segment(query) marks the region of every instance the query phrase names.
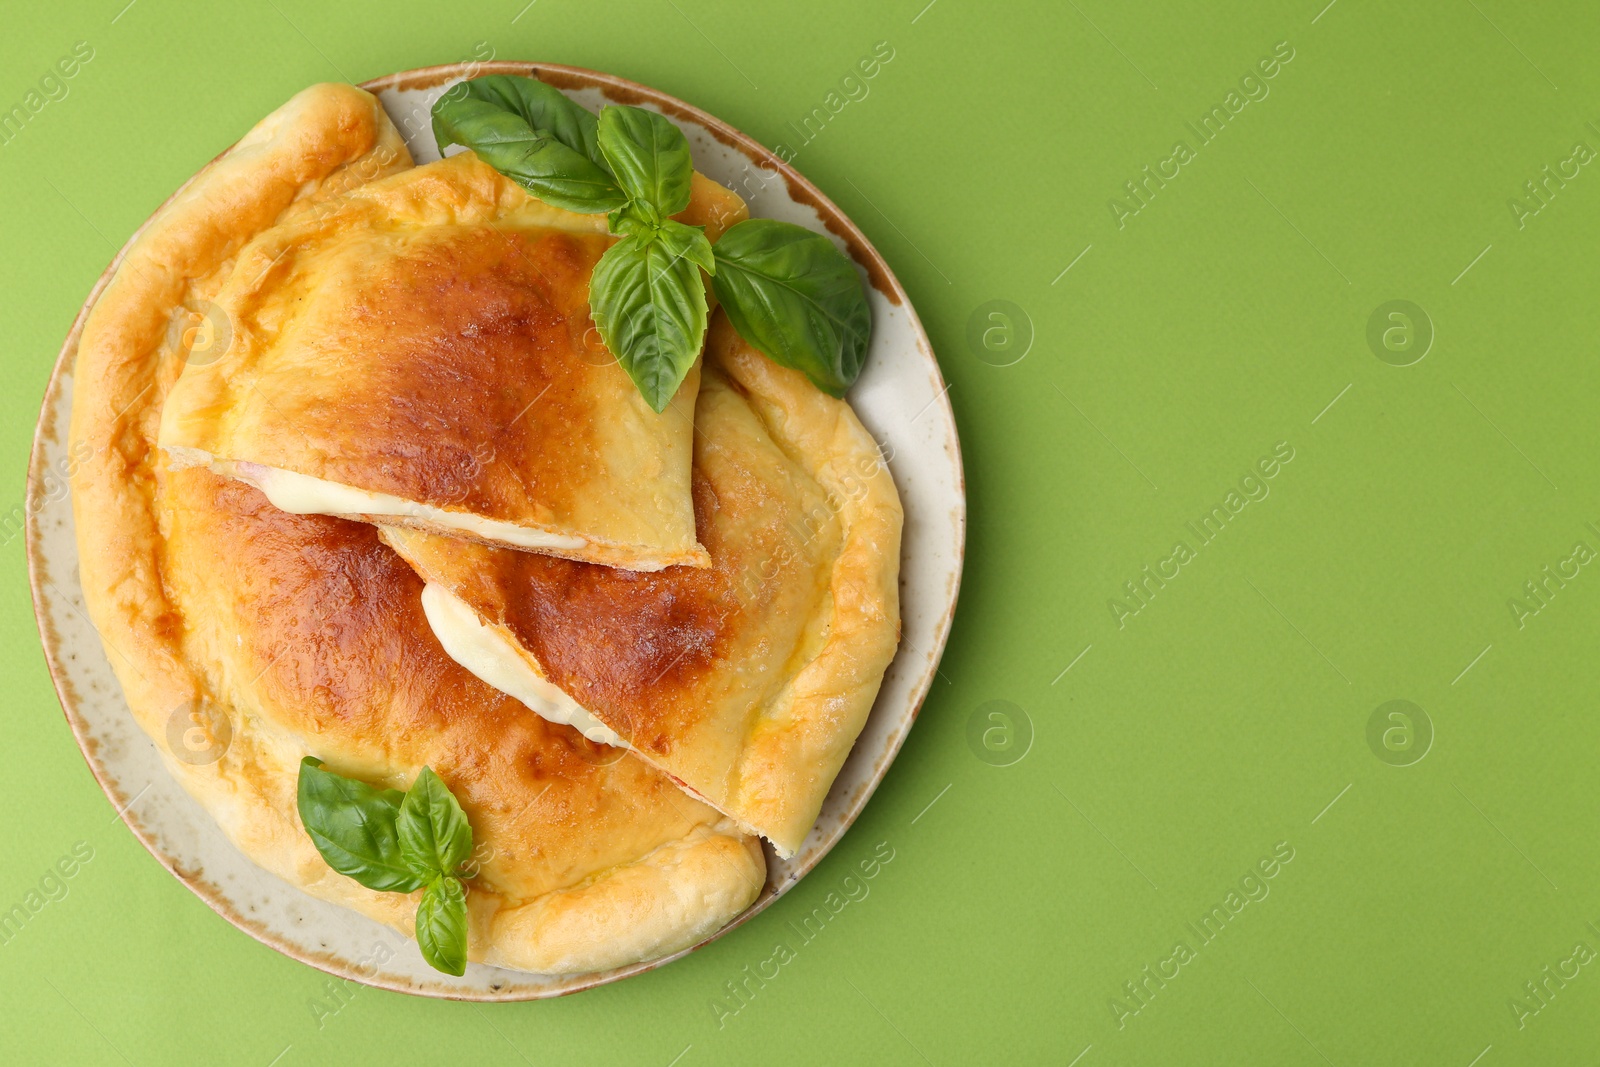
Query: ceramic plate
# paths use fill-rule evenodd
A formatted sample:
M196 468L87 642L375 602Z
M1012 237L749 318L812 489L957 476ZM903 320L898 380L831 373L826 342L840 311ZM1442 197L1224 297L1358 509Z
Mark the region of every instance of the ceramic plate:
M594 110L611 101L657 109L677 124L689 138L697 169L741 193L755 216L787 220L830 235L854 260L869 281L874 327L866 368L848 398L887 456L906 511L901 579L903 638L866 726L823 806L818 823L793 859L781 862L768 850L768 883L752 907L708 941L750 921L814 867L854 822L899 750L933 681L955 608L964 551L965 499L959 446L946 386L925 334L899 282L860 231L811 184L746 135L677 99L619 78L572 67L498 62L425 68L367 82L402 131L418 164L438 158L429 127L429 107L444 89L461 78L493 73L534 74ZM155 743L136 726L85 607L79 585L67 446L76 348L84 319L122 257L118 255L89 296L63 345L45 396L31 456L27 546L36 614L49 666L67 719L93 773L129 828L159 861L219 914L266 945L337 976L402 992L471 1000L521 1000L563 995L661 966L675 956L599 973L547 977L472 963L459 979L427 967L412 941L354 912L313 898L257 867L233 847L209 816L165 771Z

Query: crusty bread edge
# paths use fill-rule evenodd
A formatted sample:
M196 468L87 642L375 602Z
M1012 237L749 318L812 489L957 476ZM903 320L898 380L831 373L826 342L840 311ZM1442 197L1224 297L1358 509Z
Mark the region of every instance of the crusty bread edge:
M878 446L847 402L823 394L800 373L772 362L740 339L725 316L718 316L707 347L767 427L773 441L826 492L844 536L830 576L831 615L824 645L790 682L774 707L755 723L737 765L728 798L716 805L762 831L782 857L794 855L815 823L826 795L866 722L901 636L898 590L903 511L893 478Z

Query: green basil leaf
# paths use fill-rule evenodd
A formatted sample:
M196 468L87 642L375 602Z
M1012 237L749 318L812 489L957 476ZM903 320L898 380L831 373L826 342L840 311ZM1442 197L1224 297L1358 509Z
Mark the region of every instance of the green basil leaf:
M496 103L474 97L451 99L448 94L437 101L433 111L434 129L441 153L450 144L464 144L496 170L520 184L538 199L557 207L579 213L592 214L612 211L627 201L614 180L599 165L547 132L536 131L523 116Z
M862 282L850 260L826 237L793 224L769 219L750 219L732 226L714 246L717 269L714 279L715 294L742 338L779 364L802 371L820 390L841 397L861 372L871 328L871 314Z
M657 238L673 257L685 258L711 275L715 274L716 268L712 246L705 235L703 227L690 226L668 219L663 222L657 231Z
M685 210L690 201L693 165L688 143L682 132L662 115L644 109L622 105L603 108L597 124L600 149L622 188L631 198L649 203L663 217Z
M302 822L317 849L331 868L377 891L412 892L426 883L404 861L396 827L404 795L397 790L380 790L357 780L346 778L322 769L320 760L307 756L301 763L296 802Z
M470 825L460 806L447 786L430 768L425 767L406 794L398 814L397 831L403 859L409 869L424 879L455 875L471 854L473 838Z
M468 926L465 900L466 890L459 878L444 875L429 884L418 906L415 922L415 935L425 960L436 970L456 976L463 976L467 960Z
M639 236L626 236L608 249L594 269L590 289L591 311L603 342L614 353L654 411L663 411L700 354L706 330L707 310L706 293L695 265L687 256L676 255L661 241Z
M610 213L608 217L608 225L611 233L620 236L632 235L647 238L652 236L661 228L662 220L652 207L642 201L630 200L625 206Z
M550 135L596 164L603 166L603 157L599 150L595 115L573 101L558 89L534 78L508 75L490 75L455 84L443 95L455 99L478 99L515 113L525 120L533 131ZM442 141L436 107L434 130L436 139Z

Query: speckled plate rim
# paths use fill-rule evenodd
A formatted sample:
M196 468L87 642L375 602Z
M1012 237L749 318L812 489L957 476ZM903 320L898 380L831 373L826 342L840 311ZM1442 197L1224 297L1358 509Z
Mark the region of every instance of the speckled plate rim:
M837 778L820 821L793 860L781 863L767 847L769 877L759 897L739 916L698 943L668 956L604 972L557 976L528 975L536 984L497 983L479 988L378 973L370 964L317 949L270 929L266 921L244 914L222 887L180 864L131 808L137 802L102 759L73 682L72 654L54 626L48 609L71 600L48 579L41 516L46 506L71 506L46 498L48 449L65 443L67 428L58 416L85 320L131 246L150 223L143 223L103 271L75 318L58 355L41 406L29 463L26 540L30 587L45 657L64 715L93 776L124 823L158 862L232 925L274 950L337 977L402 993L471 1001L520 1001L568 995L663 966L739 928L791 888L841 840L882 781L909 732L930 689L953 622L964 561L966 506L962 460L948 391L930 343L902 286L877 250L838 207L792 167L750 137L701 110L661 92L617 76L565 65L497 61L441 65L402 72L360 83L378 96L436 88L461 78L495 73L533 75L570 93L596 92L607 101L654 107L692 133L694 127L745 158L765 177L781 177L791 203L810 210L864 271L877 295L904 313L918 353L926 364L932 396L912 421L932 414L931 426L942 432L950 498L942 502L953 554L945 569L941 599L922 648L903 640L892 668L909 667L917 671L899 707L887 708L881 694L861 739ZM870 733L878 739L874 751L863 750ZM402 128L409 143L417 140L419 131ZM501 976L520 973L483 968ZM182 194L186 181L165 203ZM899 484L903 500L911 487ZM375 932L389 929L373 922Z

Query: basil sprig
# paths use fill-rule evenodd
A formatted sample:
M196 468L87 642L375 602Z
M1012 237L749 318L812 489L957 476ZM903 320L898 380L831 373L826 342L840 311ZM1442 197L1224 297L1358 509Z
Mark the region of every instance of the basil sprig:
M429 767L422 770L409 791L385 790L323 770L321 760L306 756L299 770L297 809L310 838L329 866L371 890L408 893L424 889L415 920L416 938L426 961L437 970L459 976L464 973L467 949L466 887L460 872L472 851L472 830L461 807L445 784Z
M598 119L598 142L603 158L630 199L608 217L612 231L624 236L603 254L590 279L590 308L602 340L618 359L654 411L663 412L701 352L706 330L708 307L699 269L715 270L712 248L701 227L692 227L667 218L688 207L694 169L687 140L677 127L657 113L629 106L607 106Z
M827 237L793 224L767 219L747 220L729 229L713 248L701 227L686 226L669 218L689 206L694 169L687 140L673 123L653 111L621 105L604 107L597 119L551 86L530 78L496 75L454 85L433 107L433 125L440 149L460 143L544 202L581 213L607 213L610 231L622 238L603 255L590 280L590 308L599 333L654 410L663 412L703 348L708 308L701 271L712 278L716 293L739 336L775 362L799 370L824 392L840 397L861 372L871 328L871 312L857 270Z

